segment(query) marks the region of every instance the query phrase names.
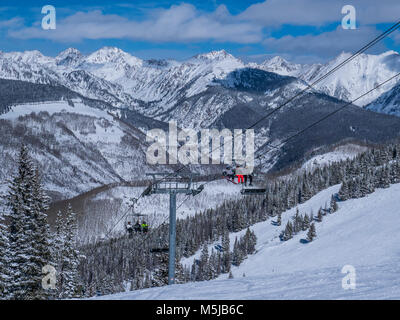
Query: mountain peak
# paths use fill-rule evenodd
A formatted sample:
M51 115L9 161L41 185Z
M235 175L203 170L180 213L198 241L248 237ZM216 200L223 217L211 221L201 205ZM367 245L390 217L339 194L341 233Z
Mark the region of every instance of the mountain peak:
M135 57L126 52L119 48L115 47L110 47L106 46L94 52L87 57L87 62L92 63L98 64L111 63L117 63L124 62L132 66L142 65L142 60Z
M74 48L69 48L59 53L58 57L62 56L73 55L82 55L80 51L78 49Z
M281 75L290 76L297 76L300 71L301 71L302 67L302 65L293 63L290 62L280 56L275 56L271 58L266 60L262 63L259 65L260 69L267 71L276 73Z
M280 56L275 56L265 61L266 62L268 61L270 63L287 63L285 64L289 63L288 61Z
M223 60L228 58L229 59L234 59L236 58L224 50L220 50L218 51L212 51L207 53L196 55L195 58L205 60Z
M60 53L56 58L56 60L57 64L62 65L76 65L80 63L83 57L83 56L80 51L74 48L68 48Z

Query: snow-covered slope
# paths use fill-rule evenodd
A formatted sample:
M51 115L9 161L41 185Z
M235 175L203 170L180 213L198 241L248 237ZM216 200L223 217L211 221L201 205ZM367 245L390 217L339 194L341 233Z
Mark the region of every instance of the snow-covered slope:
M379 189L365 198L354 199L339 203L339 210L333 214L325 216L322 222L316 224L317 239L310 243L301 243L301 239L305 238L304 231L285 243L279 240L278 235L285 223L294 213L295 208L282 214L283 222L281 227L273 226L270 220L257 224L252 227L257 236L257 252L249 257L239 266L232 269L234 279L226 279L227 275L221 276L218 280L142 290L97 298L98 299L400 299L399 265L400 259L400 217L398 213L400 184L396 184L386 189ZM330 195L338 190L340 186L335 186L321 192L299 207L301 213L315 211L330 199ZM342 289L342 281L345 276L341 271L345 265L354 266L356 273L356 289L347 290Z
M375 86L391 77L400 71L400 55L394 51L389 51L379 55L363 54L360 55L333 74L316 85L316 88L325 93L343 100L351 101L362 94L374 88ZM335 59L322 66L317 71L312 70L308 71L306 75L300 78L310 83L317 79L352 55L349 53L343 53ZM382 94L393 87L396 83L394 80L386 85L377 89L368 95L357 101L356 104L363 106L374 100Z
M400 55L394 51L388 51L378 55L366 54L360 55L331 75L313 87L324 93L346 101L351 101L362 94L372 89L378 84L394 75L400 71ZM258 65L253 63L252 66L263 70L296 77L301 79L311 84L344 61L350 57L352 53L343 53L325 64L320 64L302 65L289 62L279 56L269 59ZM397 83L393 81L379 88L356 102L357 105L364 106L371 102L390 89ZM385 110L375 110L386 114Z
M0 115L1 128L0 133L2 138L0 145L2 164L0 171L0 183L4 182L15 170L15 159L22 140L29 148L31 155L40 165L45 187L55 199L68 198L102 185L117 182L143 179L146 171L153 169L147 165L145 154L147 147L144 133L130 125L117 120L105 110L98 109L79 99L18 104L11 107L8 112Z
M344 160L353 158L359 154L363 152L367 151L367 147L351 144L347 144L345 145L336 147L334 150L321 154L314 156L308 160L302 165L301 169L304 169L311 172L314 168L320 167Z
M366 106L364 107L368 110L393 115L400 116L400 84L398 84L390 90L384 93L379 97L375 100Z
M261 69L265 71L272 72L282 75L297 77L299 77L306 68L306 66L299 64L292 63L283 58L279 56L274 57L270 58L259 64L255 63L249 63L249 67Z

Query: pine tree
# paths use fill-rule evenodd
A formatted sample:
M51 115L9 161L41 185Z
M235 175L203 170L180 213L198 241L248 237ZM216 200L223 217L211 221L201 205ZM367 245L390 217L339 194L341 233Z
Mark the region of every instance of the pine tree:
M310 224L310 222L309 218L307 214L305 214L303 219L303 223L302 230L305 231L309 228Z
M252 254L254 253L256 249L255 249L257 241L257 238L254 232L253 233L248 227L244 238L246 239L246 249L245 254Z
M229 234L228 230L226 230L223 235L222 240L223 255L222 258L222 273L227 273L230 271L231 265L231 260L230 245Z
M209 269L208 260L209 262L208 246L206 242L203 246L200 258L200 263L199 274L198 279L201 280L212 280L208 278L210 271L209 273Z
M63 258L65 230L65 221L63 218L61 211L58 211L55 222L55 232L53 236L53 247L54 251L53 253L54 261L56 265L57 277L57 297L62 297L63 285L62 269L63 267Z
M349 199L349 188L348 183L345 179L342 183L339 193L339 196L342 201Z
M317 221L320 222L322 222L323 218L322 208L321 207L318 211L317 217Z
M164 254L160 254L159 257L159 261L160 261L158 266L154 272L152 278L152 286L158 287L163 286L168 284L168 255Z
M209 278L212 279L216 278L219 274L218 267L218 259L214 249L212 249L209 261L209 269L210 275L209 273Z
M229 271L229 276L228 277L229 279L233 279L234 278L232 272L233 271Z
M0 219L0 299L8 299L8 287L10 271L9 269L10 255L7 230L6 226L5 226ZM0 218L1 220L1 215Z
M292 238L293 236L293 229L292 225L290 221L288 221L286 225L285 229L280 236L282 241L286 241Z
M330 212L333 213L337 211L338 210L338 206L335 198L332 194L330 204Z
M26 147L22 146L19 156L18 163L18 172L10 183L8 198L10 229L9 239L11 256L10 263L10 284L9 288L12 299L48 299L53 293L42 288L42 268L46 265L52 265L52 260L50 247L51 241L45 210L47 209L48 199L45 195L41 187L38 174L34 167Z
M316 236L316 232L315 225L313 222L310 226L310 227L307 234L307 240L311 243Z
M280 211L278 214L277 221L276 225L279 226L281 226L282 213Z
M73 212L71 205L68 205L67 214L65 220L65 224L61 222L61 226L56 227L62 232L61 239L62 243L61 248L61 256L59 262L59 284L60 282L59 293L61 298L75 298L80 297L79 286L80 288L80 282L78 269L79 263L79 252L77 249L77 226L76 213Z
M237 237L236 236L233 249L232 260L232 265L237 266L239 266L242 261L242 253L240 249L239 244Z

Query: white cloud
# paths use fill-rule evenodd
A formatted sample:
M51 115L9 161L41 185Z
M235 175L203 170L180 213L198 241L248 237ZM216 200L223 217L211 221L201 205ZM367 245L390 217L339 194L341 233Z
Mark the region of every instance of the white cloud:
M268 38L263 41L263 43L269 51L280 53L285 53L293 55L300 53L303 55L317 55L321 57L332 57L344 51L347 52L355 52L380 34L381 32L372 27L365 27L354 30L345 30L339 27L335 31L327 32L317 35L306 35L294 37L290 35L279 38ZM380 52L385 49L384 44L380 42L371 49L370 53L376 52Z
M254 21L261 25L269 27L278 27L285 24L294 25L322 26L330 23L342 21L343 15L340 11L344 5L353 5L356 10L356 16L358 21L363 24L392 23L399 21L400 4L400 0L327 0L323 1L319 0L266 0L264 2L252 5L239 15L240 18L249 21Z
M126 39L146 41L169 42L206 41L245 43L254 43L262 41L262 27L241 21L237 21L229 13L224 6L220 6L215 12L209 14L198 11L194 6L187 4L183 4L167 9L158 9L147 19L143 21L135 21L116 15L105 15L101 11L81 12L77 13L57 22L57 30L43 30L38 27L29 27L10 31L9 36L22 39L42 38L65 42L75 42L87 39Z
M21 27L23 24L23 19L19 17L15 17L8 20L6 20L0 21L0 28L12 28Z

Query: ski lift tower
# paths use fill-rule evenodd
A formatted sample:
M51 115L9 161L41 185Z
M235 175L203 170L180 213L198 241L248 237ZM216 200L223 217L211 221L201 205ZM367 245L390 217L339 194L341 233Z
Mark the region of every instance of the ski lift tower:
M176 232L176 197L177 193L194 196L198 194L204 189L204 185L200 185L193 181L194 173L184 174L158 173L147 173L146 175L152 177L153 181L151 185L142 193L146 196L149 196L153 194L170 194L169 219L169 257L168 280L168 285L174 284L175 278Z

